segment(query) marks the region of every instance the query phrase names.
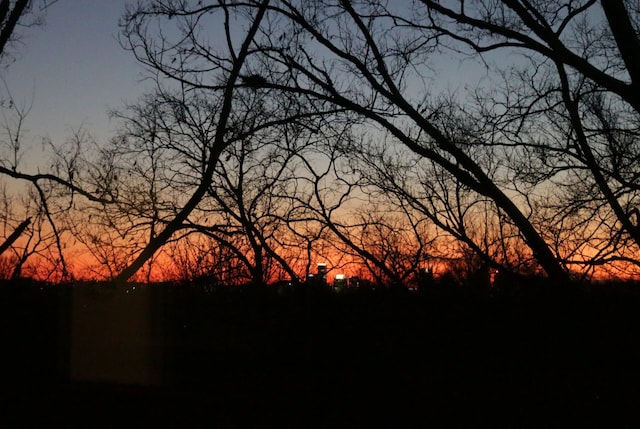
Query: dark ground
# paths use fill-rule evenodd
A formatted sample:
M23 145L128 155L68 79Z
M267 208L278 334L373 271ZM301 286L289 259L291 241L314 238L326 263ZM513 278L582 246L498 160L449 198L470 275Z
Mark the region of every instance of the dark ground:
M374 427L481 427L508 428L584 427L638 427L640 423L640 284L573 289L532 287L514 292L453 290L415 292L386 290L345 292L291 290L278 294L273 291L221 290L208 294L194 288L158 286L154 294L155 316L164 356L162 384L156 387L69 381L69 287L26 285L0 285L0 334L3 359L0 401L0 427L57 427L80 428L148 427L295 427L299 428Z

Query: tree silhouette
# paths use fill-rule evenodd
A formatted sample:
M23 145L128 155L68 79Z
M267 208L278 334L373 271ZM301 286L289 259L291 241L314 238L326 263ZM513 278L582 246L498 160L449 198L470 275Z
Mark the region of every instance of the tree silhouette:
M496 160L487 159L488 165L478 159L475 148L490 141L480 124L455 125L438 123L437 119L442 110L429 104L426 94L416 94L415 87L422 77L416 66L424 63L440 49L439 34L431 30L424 7L408 8L385 6L384 2L368 1L355 6L348 2L329 4L319 1L299 5L295 3L275 3L269 7L283 33L281 37L266 37L261 39L256 51L264 67L270 67L270 73L282 76L284 69L287 79L267 79L269 88L289 93L294 96L332 104L347 110L363 124L375 125L386 131L388 144L402 144L420 157L430 160L478 196L491 199L500 211L513 222L539 262L550 276L560 280L567 279L567 274L559 260L529 218L494 177Z
M367 195L367 203L403 212L409 231L420 217L439 229L448 240L463 242L460 256L470 249L490 268L513 273L542 269L550 277L563 283L575 267L586 276L598 266L622 263L638 266L637 190L637 99L635 88L636 7L622 2L566 2L553 10L544 2L502 1L484 5L415 0L410 8L375 0L351 2L317 0L306 2L201 2L196 5L170 1L147 1L129 9L122 22L122 43L149 69L158 89L120 119L140 127L123 132L110 169L138 177L99 194L105 216L113 206L114 226L138 243L128 254L133 258L117 279L126 281L177 234L190 230L210 236L231 249L246 239L240 252L254 278L265 278L266 260L273 260L291 276L294 270L284 257L297 245L309 268L313 241L322 236L383 272L390 267L353 238L364 225L343 221L352 201ZM446 57L481 66L487 80L472 79L469 88L452 94L438 86L447 80L434 71ZM285 144L285 128L298 128L289 141L316 138L319 163L309 151L297 153ZM133 155L141 143L152 159L174 158L175 166L165 162L137 169ZM251 147L263 147L269 136L281 139L279 146L271 142L276 158ZM261 182L255 172L269 170L269 161L281 171ZM214 44L207 39L214 22L221 31ZM597 39L588 17L600 18ZM505 66L503 53L518 59ZM248 23L244 31L237 31L237 22Z
M198 185L184 205L178 209L176 214L157 235L152 238L132 263L128 266L116 277L116 281L125 281L141 268L148 259L152 257L159 248L163 246L180 227L203 198L211 184L217 161L228 143L228 134L233 104L235 85L240 79L240 72L245 62L251 44L258 30L266 11L267 1L263 1L258 7L250 28L242 39L240 47L237 51L231 40L228 21L224 22L228 38L227 47L229 51L228 64L231 67L223 78L223 84L218 87L222 93L219 97L220 103L219 111L216 120L216 129L213 139L209 146L202 172ZM140 53L138 41L145 41L147 36L145 32L148 28L144 25L145 15L144 10L132 11L125 17L125 33L128 38L130 48L136 55ZM156 53L148 45L146 50L143 44L142 55L146 55L146 62L157 65L164 52ZM221 69L225 70L222 64L218 64ZM178 65L184 68L185 64ZM227 9L223 4L221 8ZM165 15L172 17L171 13Z
M123 42L139 59L157 72L158 91L142 101L140 106L121 116L126 122L121 138L114 141L113 151L126 154L124 164L120 155L113 158L113 164L104 167L108 171L127 165L126 173L136 175L133 165L136 152L154 140L163 163L161 177L156 181L144 179L146 185L162 189L158 228L129 266L120 273L116 280L126 280L173 237L188 230L213 238L236 254L245 264L255 282L262 283L269 281L268 266L279 267L293 280L298 277L282 254L291 252L292 225L302 222L290 216L300 195L295 186L306 180L300 166L308 161L304 152L311 144L302 141L319 141L308 137L319 131L318 124L327 124L336 114L334 107L310 106L299 99L260 89L271 79L253 71L249 59L269 3L252 3L251 7L238 9L238 5L222 3L190 9L186 4L148 2L130 10L124 19ZM127 225L148 228L150 222L138 223L136 216L148 219L156 215L149 202L133 202L112 206ZM203 45L198 37L204 18L213 19L225 29L224 53L212 54L213 48ZM152 20L176 21L181 16L179 43L175 44L160 34L150 33L148 23ZM236 17L244 9L251 29L241 35L230 30L232 16ZM119 186L120 202L138 198L145 194L130 187L137 179L133 178Z
M504 142L503 155L512 161L508 166L518 180L536 188L554 186L558 190L538 211L547 210L546 224L554 226L555 241L572 244L559 251L569 263L597 266L618 261L638 265L637 250L640 243L634 209L638 204L637 123L640 105L636 90L640 77L637 59L640 46L638 39L638 6L621 0L562 2L550 9L542 2L505 1L486 7L460 8L461 3L447 5L433 1L423 1L430 12L429 26L439 33L450 47L456 46L470 55L485 56L502 53L517 56L522 60L509 69L488 62L490 72L502 74L504 80L477 100L496 127L496 132Z

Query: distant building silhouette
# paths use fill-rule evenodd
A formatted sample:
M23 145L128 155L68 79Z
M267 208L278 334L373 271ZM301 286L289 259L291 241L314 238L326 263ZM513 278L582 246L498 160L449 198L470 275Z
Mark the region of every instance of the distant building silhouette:
M347 276L344 274L336 274L334 280L333 285L336 290L341 290L346 289L348 285Z
M316 286L316 277L314 274L310 273L307 276L306 280L306 284L309 286Z
M326 286L327 284L327 267L326 263L318 263L317 266L317 280L318 285L322 286Z
M351 288L356 288L360 287L361 283L360 278L357 276L352 276L349 278L348 285Z
M419 290L425 290L431 288L435 285L435 279L432 268L421 268L418 273L417 278L417 286Z

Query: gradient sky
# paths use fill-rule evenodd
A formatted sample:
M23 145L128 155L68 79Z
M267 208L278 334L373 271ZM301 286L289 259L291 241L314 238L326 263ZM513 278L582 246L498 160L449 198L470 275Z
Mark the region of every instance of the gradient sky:
M113 133L116 124L109 122L108 111L135 100L151 82L142 82L144 70L131 53L123 49L118 42L118 22L128 4L133 4L136 0L59 0L46 11L43 25L24 29L21 43L13 48L16 60L0 73L4 78L14 98L18 103L33 100L33 108L27 119L26 128L28 132L22 142L27 151L21 166L23 171L33 172L36 167L45 163L42 153L42 138L49 138L57 145L62 144L71 131L82 126L97 138L97 142L104 143ZM467 81L476 79L485 72L477 70L477 64L454 62L444 56L437 62L440 69L438 87L448 87L454 91L461 89Z
M33 100L33 109L27 120L27 141L30 147L23 168L34 168L33 162L42 150L41 140L47 136L57 143L64 141L71 128L75 129L82 125L101 141L107 139L114 125L109 123L107 110L122 106L125 102L134 100L142 91L144 84L140 82L143 70L130 53L124 50L118 43L118 21L130 0L59 0L46 11L44 25L23 30L22 42L14 47L16 61L1 72L16 102Z

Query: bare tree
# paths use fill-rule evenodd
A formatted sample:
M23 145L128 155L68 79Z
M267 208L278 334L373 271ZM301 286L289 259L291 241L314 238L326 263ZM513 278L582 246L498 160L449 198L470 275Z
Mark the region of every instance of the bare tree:
M316 1L303 3L280 2L270 5L270 30L279 27L279 31L265 32L256 49L257 63L271 70L261 86L320 103L327 103L346 109L364 125L376 124L388 132L388 144L402 144L419 156L432 161L478 196L490 199L512 221L548 275L558 279L567 279L567 273L542 236L519 206L494 178L495 165L487 165L478 160L475 147L487 139L482 126L447 128L437 121L441 109L416 89L430 69L425 66L432 56L437 57L441 34L415 21L427 18L418 7L393 7L377 0L357 3Z
M371 254L352 235L372 219L344 221L350 202L367 193L409 214L407 227L412 229L419 214L479 256L488 267L516 272L538 266L554 279L566 282L571 268L624 262L637 266L638 227L637 118L640 104L635 87L638 73L632 54L637 44L637 7L625 2L569 1L559 4L510 0L490 2L460 2L416 1L399 4L379 0L341 1L186 2L160 0L142 2L123 18L123 43L149 70L159 89L140 111L128 118L153 118L131 130L125 151L114 149L113 172L120 167L122 153L129 157L118 176L131 173L139 179L117 185L121 202L114 225L127 225L146 237L146 244L117 279L127 279L179 232L196 230L223 243L233 235L233 242L255 279L265 279L268 258L293 275L294 268L282 256L299 246L308 269L315 240L328 235L381 270L390 269L384 256ZM487 84L474 80L474 89L448 96L436 86L440 77L434 70L441 59L450 55L482 66ZM294 154L281 144L277 151L261 150L274 135L283 139L287 123L305 127L317 138L326 138L319 163L310 152ZM132 154L138 148L160 162L136 171ZM215 44L204 29L215 24L222 30ZM519 54L517 63L505 65L498 53ZM360 160L351 167L368 169L362 173L344 167L352 156ZM348 139L323 131L346 129ZM244 23L244 32L233 31Z
M11 46L21 39L21 35L19 29L36 25L41 23L44 11L58 0L2 0L0 3L0 59L6 60L11 54Z
M638 202L637 136L640 105L636 88L640 77L637 60L640 47L638 33L639 10L635 2L613 1L568 1L555 4L506 0L464 7L464 2L453 2L447 5L433 1L422 1L429 12L428 26L437 30L451 48L487 58L506 52L520 60L507 68L496 61L487 61L487 68L503 80L477 100L496 127L496 132L517 181L537 186L555 187L557 191L546 207L549 212L548 221L566 244L561 251L569 264L594 268L601 265L638 265L637 252L640 238L636 214Z
M5 268L11 272L5 272L5 277L14 279L24 277L31 277L51 281L58 281L69 280L71 276L63 251L64 246L59 239L67 232L56 225L52 228L52 217L56 217L55 198L51 189L26 187L22 189L22 195L18 196L14 190L5 185L2 189L0 219L3 232L8 238L1 248L5 259ZM26 215L27 219L23 220Z
M6 83L0 100L2 136L0 140L0 175L9 190L5 197L13 202L12 212L20 212L19 216L32 216L32 222L25 230L23 239L12 250L17 258L13 276L19 276L28 264L39 265L42 270L31 273L40 278L63 280L71 278L65 254L64 236L69 229L67 215L74 205L74 196L80 196L89 201L107 204L107 199L86 190L81 176L83 152L81 135L75 132L66 143L58 147L46 141L42 146L53 150L49 159L50 167L30 165L25 167L23 160L29 140L25 127L34 97L28 99L13 95ZM0 5L0 60L8 64L16 58L12 51L23 35L25 28L41 24L47 8L58 0L1 0ZM5 221L11 217L11 212L5 212ZM38 262L31 261L38 258Z
M356 7L347 2L305 2L304 7L290 2L201 4L191 7L180 2L157 1L144 4L126 16L124 22L125 41L130 49L161 78L179 86L182 92L197 90L218 98L219 113L215 119L215 135L210 141L202 142L206 155L188 202L181 206L159 234L152 239L136 260L119 278L126 279L186 223L189 216L204 199L214 180L221 153L234 142L246 140L260 129L268 128L264 120L247 128L248 109L242 104L262 88L302 106L306 114L325 115L330 111L334 120L359 125L361 130L373 124L386 132L388 145L403 145L420 158L427 160L470 192L495 204L494 212L511 222L546 272L557 279L567 279L564 268L528 215L499 182L499 162L492 159L490 153L481 153L485 143L492 141L483 123L456 122L460 116L450 115L451 110L429 102L428 97L408 91L409 86L418 84L424 76L421 68L440 48L440 32L414 22L421 12L411 9L405 18L402 7L394 11L378 1L363 2ZM336 164L332 157L325 172L305 159L316 204L312 216L340 240L356 251L366 253L346 234L346 225L338 224L335 216L349 190L337 199L327 198L318 188ZM223 13L226 42L225 52L199 38L203 15L211 12ZM151 19L168 24L172 20L181 20L176 30L180 36L175 44L164 35L151 32ZM231 20L249 18L249 32L244 35L237 53L229 27ZM268 112L270 124L291 122L291 111L274 109L272 104ZM265 243L254 237L250 239L254 261L259 259ZM257 231L247 228L255 223L241 214L237 219L253 235ZM332 186L341 181L348 188L355 185L334 174ZM446 116L450 121L440 120L439 115ZM370 255L365 255L366 260L376 260Z
M199 89L209 94L212 100L216 100L216 114L209 122L213 129L212 138L205 141L205 154L198 176L187 201L176 209L176 213L148 243L132 263L118 275L117 281L127 280L177 232L206 194L211 185L219 157L230 142L240 137L234 127L232 116L234 105L237 96L235 87L243 82L241 74L254 39L266 12L268 0L256 4L255 14L249 18L250 26L246 33L238 40L231 32L231 20L229 7L224 3L191 9L181 2L163 1L140 4L125 16L123 22L124 41L139 60L153 68L160 74L167 76L180 84L183 89ZM196 39L199 18L204 19L207 13L217 12L225 17L218 23L223 25L226 42L216 48L226 50L225 54L215 55ZM151 33L149 19L153 17L169 21L175 17L185 17L181 22L184 27L173 27L181 32L178 44L170 43L161 35ZM203 70L209 71L208 81L202 81Z
M122 201L148 194L153 187L156 203L150 199L113 206L126 224L139 230L154 230L135 260L118 277L118 281L127 279L166 243L182 234L198 233L211 238L237 255L256 283L265 283L273 278L273 270L281 270L294 280L299 276L282 255L284 245L292 249L291 219L297 184L303 180L298 172L303 158L302 136L316 133L318 123L326 123L334 117L337 109L259 88L264 81L259 64L250 61L258 37L262 37L266 31L264 25L269 2L216 2L194 5L171 1L149 1L131 10L123 19L123 43L151 70L159 89L138 108L120 116L127 124L121 137L113 141L113 161L104 171L121 169L129 178L118 187ZM146 163L135 156L137 150L158 160L153 174L143 175L132 167ZM203 29L207 22L216 24L222 29L220 43L213 45L203 40ZM153 32L155 23L171 26L177 36L172 40L167 31ZM241 34L232 29L240 22L247 23L247 31ZM130 186L139 180L145 190L137 192Z

